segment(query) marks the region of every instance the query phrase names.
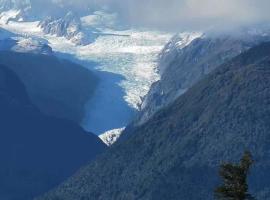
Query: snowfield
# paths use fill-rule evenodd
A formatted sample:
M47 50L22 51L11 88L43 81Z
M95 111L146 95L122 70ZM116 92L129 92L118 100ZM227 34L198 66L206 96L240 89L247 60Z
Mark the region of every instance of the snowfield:
M16 11L10 12L2 13L0 19L0 27L24 37L30 37L34 38L45 39L57 55L75 61L96 72L101 80L95 95L86 106L87 113L82 124L85 129L100 135L111 130L119 129L120 130L128 124L138 109L143 97L147 94L152 83L158 80L159 76L156 71L157 58L160 52L172 36L172 34L155 31L145 30L137 30L133 29L118 31L111 28L115 23L115 15L106 15L102 12L97 12L92 15L81 18L85 30L92 30L87 32L87 34L95 33L99 35L93 43L85 46L75 45L69 40L63 37L57 37L53 35L45 35L38 26L39 22L25 22L9 21L7 24L8 18L12 18L12 14L17 15Z

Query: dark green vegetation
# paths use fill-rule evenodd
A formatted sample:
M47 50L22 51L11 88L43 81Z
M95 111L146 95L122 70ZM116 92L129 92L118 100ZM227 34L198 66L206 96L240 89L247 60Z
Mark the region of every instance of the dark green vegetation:
M243 34L223 35L217 34L219 35L206 35L200 38L194 40L187 46L183 48L179 48L179 39L174 38L164 48L160 58L158 67L161 77L159 81L153 84L148 94L145 98L142 106L142 110L134 122L134 126L139 125L145 122L159 110L167 106L204 77L221 65L229 61L243 52L265 41L270 41L270 38L266 36L261 36L249 34Z
M81 166L94 159L96 155L102 152L107 148L104 145L95 134L87 133L77 125L70 121L58 119L53 117L44 115L30 102L24 86L15 73L8 68L0 65L0 178L0 200L30 200L54 187L71 175Z
M9 52L0 52L0 64L4 64L14 71L22 81L24 84L31 100L43 113L61 118L69 119L77 122L81 122L81 120L84 116L84 107L87 101L91 98L97 83L97 78L88 70L78 65L65 60L61 60L53 56L32 54Z
M270 145L270 43L264 43L240 55L216 69L170 105L156 114L146 123L134 129L126 131L132 132L127 140L118 142L107 152L101 156L94 162L84 168L63 184L40 199L47 200L132 200L212 200L214 188L220 184L217 175L220 161L236 162L241 158L244 150L249 149L253 152L256 163L250 178L251 193L261 200L269 199L270 179L270 159L269 155Z
M252 156L250 152L245 152L239 164L226 163L221 165L220 170L220 175L223 180L223 185L218 187L215 191L215 195L217 199L222 200L252 200L254 199L251 194L248 193L248 185L247 178L249 174L249 172L254 161L253 162Z

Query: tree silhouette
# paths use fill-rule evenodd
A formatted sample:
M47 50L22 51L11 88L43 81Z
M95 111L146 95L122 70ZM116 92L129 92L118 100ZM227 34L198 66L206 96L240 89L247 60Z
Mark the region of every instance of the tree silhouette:
M221 165L219 173L221 177L223 180L223 185L217 187L215 191L215 195L216 199L223 200L254 200L254 198L248 191L248 185L247 180L248 174L253 163L253 161L252 156L250 152L246 151L243 156L239 164L226 163Z

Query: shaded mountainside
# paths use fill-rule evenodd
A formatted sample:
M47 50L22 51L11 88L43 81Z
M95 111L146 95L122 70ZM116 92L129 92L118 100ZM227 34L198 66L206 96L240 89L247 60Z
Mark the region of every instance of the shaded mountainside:
M235 36L225 35L205 35L195 40L185 48L179 48L179 39L175 37L166 45L161 55L158 66L161 77L160 81L154 83L148 95L146 96L142 105L142 110L134 124L141 124L145 122L156 112L174 101L178 97L187 91L192 86L220 65L227 62L234 57L263 41L269 40L268 35L255 35L243 33Z
M250 185L252 193L256 194L259 200L270 199L270 177L269 167L270 167L269 147L270 137L270 43L264 43L240 55L211 73L166 108L160 111L144 125L137 127L126 141L120 141L111 147L111 150L105 153L94 162L81 170L71 178L56 189L38 199L45 200L105 200L109 199L116 200L133 200L137 199L144 200L173 200L177 199L186 200L212 200L214 187L219 184L217 168L222 161L238 161L244 150L249 149L254 155L256 162L251 174Z
M10 52L0 52L0 64L3 64L7 66L15 72L23 82L32 101L43 113L54 116L71 120L80 123L85 113L84 105L88 102L95 90L98 80L94 74L90 71L81 66L65 60L61 60L53 56Z
M39 195L51 189L71 175L80 167L95 158L96 155L104 151L106 147L98 137L91 133L87 133L77 125L70 121L62 120L47 116L41 114L35 106L31 104L24 86L15 73L6 67L0 65L0 158L0 200L31 200L34 196Z

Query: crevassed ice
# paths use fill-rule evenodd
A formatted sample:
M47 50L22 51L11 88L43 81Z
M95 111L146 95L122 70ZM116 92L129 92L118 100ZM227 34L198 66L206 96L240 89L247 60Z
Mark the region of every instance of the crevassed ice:
M64 53L71 55L82 61L94 61L99 64L96 66L85 66L95 70L109 72L123 76L125 78L117 84L124 90L124 99L127 105L133 109L138 109L138 105L141 103L141 98L146 95L152 83L158 80L159 76L156 72L157 57L164 46L169 40L172 35L168 33L146 30L137 30L133 29L121 31L117 31L110 29L104 25L99 30L99 37L92 44L85 46L77 46L65 38L48 35L43 34L41 29L37 26L39 22L18 22L12 21L5 23L8 16L16 15L16 11L12 11L13 13L6 14L0 21L0 26L10 31L21 35L25 37L33 37L46 39L55 52ZM101 107L94 109L90 105L86 107L87 113L83 125L87 130L100 134L110 130L119 128L127 125L129 116L131 117L132 113L124 113L126 109L116 108L112 110L110 107L123 106L115 101L108 105L108 100L102 98L109 98L105 91L109 91L111 86L105 83L99 91L105 94L98 94L98 103L94 104ZM98 23L99 18L91 16L83 19L84 25L88 26ZM111 112L115 112L118 116L122 115L117 122ZM104 20L100 20L104 23ZM114 23L110 22L110 25ZM95 116L101 116L100 118Z

